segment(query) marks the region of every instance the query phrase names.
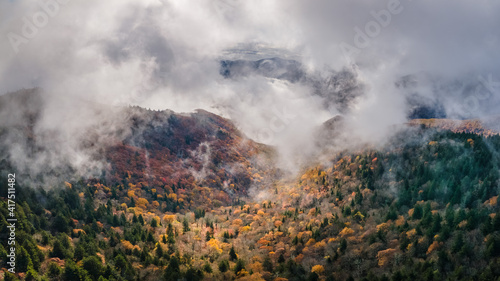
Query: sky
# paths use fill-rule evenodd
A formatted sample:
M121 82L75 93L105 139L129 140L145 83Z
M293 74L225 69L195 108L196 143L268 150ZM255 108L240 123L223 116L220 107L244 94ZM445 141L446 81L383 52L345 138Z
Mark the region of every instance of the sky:
M348 120L350 134L369 141L386 139L394 125L406 122L409 110L408 97L425 104L441 103L450 118L473 118L497 114L500 83L500 2L493 0L400 0L318 0L313 2L294 0L193 0L109 0L105 1L45 0L35 1L17 0L0 2L0 95L24 88L41 87L50 97L53 110L45 110L46 120L61 120L56 109L62 99L64 107L79 109L83 100L112 106L137 105L153 109L171 109L182 113L202 108L232 119L246 135L258 141L279 147L285 155L307 154L317 126L340 113ZM362 94L350 101L347 110L326 106L331 96L318 95L309 83L296 83L254 75L228 80L219 74L221 60L239 55L227 51L236 49L263 50L259 57L276 56L298 60L309 77L326 82L332 73L345 70L355 73L355 83L362 86ZM82 125L81 116L57 129L66 135ZM96 117L86 116L86 124L103 121ZM408 86L398 86L405 76Z

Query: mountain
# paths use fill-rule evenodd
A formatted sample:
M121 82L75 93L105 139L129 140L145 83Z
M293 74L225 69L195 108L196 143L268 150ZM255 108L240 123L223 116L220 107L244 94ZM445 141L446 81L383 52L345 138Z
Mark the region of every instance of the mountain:
M44 278L51 280L332 280L497 280L500 276L500 209L498 202L500 179L500 135L487 132L485 123L471 121L431 120L412 120L382 146L329 150L294 175L281 173L274 164L276 153L273 148L250 140L229 120L203 110L187 113L148 110L140 107L112 107L80 101L81 108L64 108L65 100L52 105L41 90L35 89L0 97L0 115L3 119L0 134L1 166L0 195L7 196L9 188L16 187L15 206L4 196L0 202L0 232L10 233L8 218L16 217L15 250L5 243L0 244L0 261L4 266L14 251L16 258L16 275L4 272L6 280L35 280ZM320 125L310 146L324 147L340 134L349 141L344 117L336 116ZM66 124L74 125L73 120L86 125L70 131ZM69 142L74 146L68 152L64 142ZM81 173L90 166L92 173ZM77 153L79 162L70 157Z
M194 202L183 204L186 208L203 205L213 199L222 204L228 204L239 196L245 196L252 185L259 186L261 177L272 176L273 169L271 165L273 152L271 148L248 139L228 120L203 110L188 114L177 114L170 112L154 112L135 107L126 109L127 123L132 132L120 143L107 147L105 156L111 168L106 171L105 180L111 184L120 184L126 187L132 184L141 189L155 188L158 195L164 196L175 193L180 195L184 192L190 195L185 198L185 202ZM267 161L259 161L261 157Z
M244 60L222 60L221 63L220 74L226 78L232 78L248 76L252 74L262 75L263 77L285 80L292 82L296 82L303 78L305 74L299 61L283 59L275 57L275 58L262 59L254 61Z
M402 76L396 80L394 84L397 91L405 98L408 109L408 117L411 119L433 119L452 118L462 120L478 118L497 114L498 102L496 96L495 83L492 79L491 74L467 75L451 78L425 72L420 72Z
M253 75L262 76L271 79L277 79L287 81L291 83L298 83L312 88L312 94L321 98L326 109L333 110L343 113L348 112L355 103L356 99L363 95L364 85L358 80L357 73L353 70L344 69L340 71L329 70L323 73L307 71L305 67L299 61L292 59L286 59L278 57L266 57L260 58L262 56L252 56L253 59L245 58L221 59L219 74L227 79L239 79Z
M498 125L499 117L488 117L481 120L477 119L473 120L464 120L442 119L416 119L410 120L408 124L412 126L419 126L421 125L430 128L435 128L443 130L448 130L457 133L469 133L478 134L486 136L498 135L500 132Z
M169 194L178 194L180 199L192 194L180 207L190 208L193 204L199 206L208 202L212 199L221 204L227 204L241 196L246 196L250 187L258 186L268 177L272 177L275 170L272 166L274 152L272 148L255 142L247 138L228 120L204 110L197 110L192 113L175 113L171 111L152 111L137 107L109 108L102 105L82 102L88 109L85 116L96 119L87 126L82 127L71 143L75 146L71 151L80 154L93 168L94 172L86 176L89 182L99 182L111 187L109 194L113 191L133 188L149 192L153 187L156 191L156 196L165 196ZM80 174L81 162L78 167L70 160L65 158L63 143L68 141L66 134L73 133L57 127L49 129L43 122L48 106L44 104L43 93L38 88L2 96L0 102L0 115L6 116L0 128L0 148L3 152L1 161L4 171L18 169L19 179L29 179L31 184L37 185L36 180L42 180L46 178L57 179L53 184L61 184L65 181L78 180L86 175ZM21 165L16 157L16 146L22 148L28 158ZM60 153L48 154L47 150L59 147ZM45 182L38 182L39 187Z
M248 48L228 50L220 60L219 74L225 78L238 80L253 76L260 76L270 79L278 79L294 84L299 84L310 89L310 94L320 98L325 108L333 112L344 114L349 113L356 104L358 100L364 96L367 89L360 76L357 66L338 70L328 69L320 71L312 71L300 62L301 60L292 54L286 54L260 47L252 47ZM495 114L496 110L496 101L494 91L494 84L491 80L480 75L476 77L468 76L452 79L425 72L421 72L401 76L394 81L394 90L404 98L406 107L406 114L409 119L451 118L462 119L476 118L480 116ZM484 112L477 112L476 107L484 108Z

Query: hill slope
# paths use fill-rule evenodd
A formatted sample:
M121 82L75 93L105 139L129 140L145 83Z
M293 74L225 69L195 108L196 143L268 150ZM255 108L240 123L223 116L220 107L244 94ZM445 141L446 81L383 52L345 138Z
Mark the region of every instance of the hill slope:
M79 151L86 151L97 160L106 163L98 176L87 178L70 178L78 171L72 168L58 177L66 183L58 183L48 190L30 187L29 183L17 182L16 210L12 213L18 220L16 231L17 277L33 280L41 276L53 280L367 280L497 280L500 276L500 209L497 201L500 190L500 135L458 132L419 126L402 130L384 147L343 152L326 156L329 160L303 170L293 178L279 178L272 165L273 150L245 138L228 120L204 111L180 115L169 111L153 111L132 107L112 112L117 122L107 137L101 138L100 127L92 123ZM32 159L37 159L45 143L42 138L58 141L58 137L51 137L38 133L37 110L23 114L33 123L19 122L15 132L31 139ZM0 231L8 234L8 219L12 214L4 197L0 204ZM325 130L341 130L342 118L335 118L324 124ZM0 248L0 261L5 265L10 248L4 242ZM12 159L4 156L2 171L14 171ZM0 179L1 195L7 194L8 180L3 174ZM2 140L11 139L12 129L2 128ZM247 196L254 190L259 190L259 196ZM330 138L327 131L321 138Z
M81 179L92 182L98 182L120 190L135 188L142 190L156 189L157 195L176 194L182 198L197 188L208 188L208 193L196 193L182 204L189 208L193 204L206 204L212 198L220 204L227 204L241 196L245 196L252 185L258 186L265 176L273 174L272 160L274 152L271 148L248 139L228 120L203 110L198 110L193 113L181 114L170 111L152 111L137 107L119 108L110 108L81 101L86 111L69 112L73 115L68 120L59 120L61 125L46 124L49 106L38 88L0 97L0 115L5 116L0 127L0 149L3 153L0 161L3 171L16 169L20 179L34 186L60 185L65 181L77 181ZM93 119L77 129L66 129L65 122L72 124L86 118ZM74 160L74 153L80 158ZM60 108L63 112L68 109Z

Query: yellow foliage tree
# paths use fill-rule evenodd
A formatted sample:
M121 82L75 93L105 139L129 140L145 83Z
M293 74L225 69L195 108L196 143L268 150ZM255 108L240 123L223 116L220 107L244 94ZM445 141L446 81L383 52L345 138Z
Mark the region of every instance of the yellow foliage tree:
M261 272L263 271L263 267L261 262L256 261L256 262L253 263L249 265L249 268L254 272Z
M434 241L429 247L426 253L428 255L430 254L437 249L440 245L438 241Z
M147 199L143 198L139 198L136 203L136 206L141 208L146 209L149 203Z
M136 249L140 250L140 247L137 245L134 246L132 243L126 240L122 240L121 242L123 247L128 250L131 250Z
M243 276L248 273L244 270L243 270L240 272L242 273L237 275L239 276L238 280L243 281L263 281L267 280L261 277L263 276L259 273L254 273L251 275L249 275ZM288 279L283 279L286 280Z
M236 219L232 221L232 225L239 226L241 226L243 223L244 222L240 219Z
M411 239L415 236L417 232L416 229L413 229L406 232L407 237Z
M355 231L350 228L346 227L339 233L342 237L350 235L354 233L354 232Z
M175 215L166 215L163 217L163 221L167 223L167 224L169 223L173 223L175 221L176 217Z
M383 266L387 265L392 259L397 250L395 249L390 248L385 250L377 252L378 265L382 267Z
M319 275L324 272L324 267L321 265L314 265L311 270L311 272L313 272Z
M306 246L310 246L316 243L315 239L311 238L307 241Z
M130 199L131 198L135 197L135 192L133 190L129 190L127 193L127 195Z
M323 241L320 241L318 242L314 245L315 250L316 249L323 249L326 245L327 244Z
M208 245L209 251L213 254L221 254L222 252L222 248L221 250L219 242L215 239L211 238L207 243L207 247Z
M239 232L242 233L248 232L252 229L251 228L250 226L243 226L245 227L240 227Z
M153 208L157 209L160 205L159 202L155 200L155 201L152 202L152 204Z

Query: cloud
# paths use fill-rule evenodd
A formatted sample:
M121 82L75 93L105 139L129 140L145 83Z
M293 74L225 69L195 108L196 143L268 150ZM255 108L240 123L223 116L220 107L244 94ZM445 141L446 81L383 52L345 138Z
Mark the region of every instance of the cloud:
M24 88L41 87L50 93L53 100L65 99L64 106L69 110L81 107L84 100L110 105L134 104L150 108L186 111L203 108L232 118L249 137L277 146L287 155L296 155L298 151L306 153L317 126L340 112L346 116L350 132L366 140L383 139L390 133L393 125L405 122L409 111L408 98L441 104L448 116L471 117L495 113L498 103L498 93L490 91L488 96L477 94L478 77L492 76L494 81L500 80L499 53L500 2L490 0L469 1L463 0L424 1L392 0L317 1L313 4L296 0L215 0L211 1L149 0L69 1L42 0L38 1L4 1L0 3L0 34L5 39L0 41L0 94ZM326 87L315 88L313 84L304 81L295 83L253 74L233 79L226 79L220 75L220 59L267 58L271 56L297 60L307 75L325 83L332 74L345 70L355 74L354 81L362 93L348 103L348 111L327 105L335 96L324 94ZM397 87L396 83L410 74L417 86L407 88ZM44 112L46 120L60 120L64 115L56 109ZM69 137L75 123L69 122L54 129ZM341 47L347 44L358 51L348 57ZM87 116L90 123L99 122L98 117ZM366 47L356 44L364 36ZM292 112L294 117L282 117L287 112ZM240 46L254 46L245 51ZM343 90L332 93L341 96Z

